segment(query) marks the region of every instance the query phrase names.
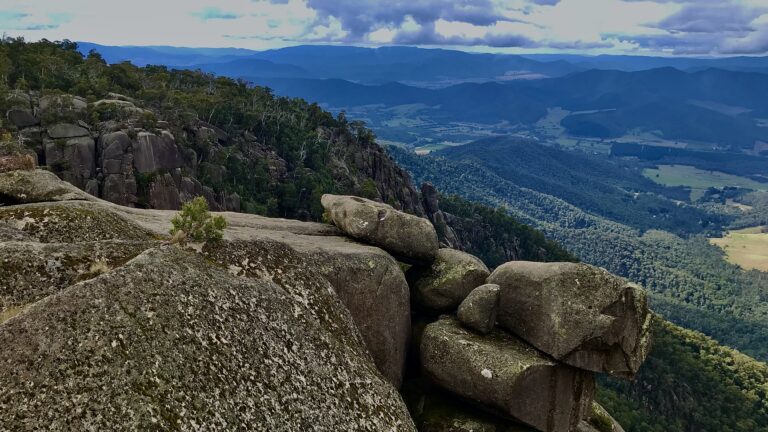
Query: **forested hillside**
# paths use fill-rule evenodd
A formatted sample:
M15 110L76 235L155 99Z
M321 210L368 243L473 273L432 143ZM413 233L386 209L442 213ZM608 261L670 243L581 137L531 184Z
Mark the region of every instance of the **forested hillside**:
M212 205L219 201L237 201L243 211L274 216L318 220L322 213L319 202L320 194L328 192L353 193L390 202L412 213L421 213L420 203L407 175L397 167L375 142L373 134L359 122L351 122L342 116L336 118L316 105L297 99L275 97L269 89L209 74L156 66L137 67L127 62L109 65L94 51L84 57L70 41L25 43L22 39L7 38L0 41L0 109L9 115L0 125L0 129L18 136L17 140L38 155L39 161L79 187L124 205L174 208L179 200L167 200L168 193L185 190L184 184L200 181L197 186L186 188L207 191ZM122 150L107 150L115 142L122 143Z
M618 419L632 431L760 430L765 424L766 409L760 402L765 391L764 373L744 379L752 370L765 371L765 364L717 345L716 340L763 360L768 357L768 277L759 271L746 272L722 259L722 253L699 234L680 236L661 230L643 230L608 219L594 212L585 211L562 199L535 189L536 183L523 188L506 178L528 172L530 155L521 154L526 148L513 144L516 155L506 157L505 173L498 173L482 164L478 157L450 159L442 156L418 156L396 149L390 150L398 162L412 173L417 181L429 181L447 193L456 193L472 201L505 208L513 215L538 228L562 244L583 261L599 265L642 284L651 291L652 307L665 318L683 326L699 330L713 337L708 339L694 332L685 331L671 324L659 324L658 351L654 350L643 373L643 380L632 386L618 383L606 383L600 399L611 406ZM686 389L684 405L665 398L670 392L656 390L680 388ZM715 401L727 400L734 408L726 414ZM730 356L720 356L722 351L738 358L741 366L736 368ZM573 158L572 169L578 171L580 156ZM562 188L579 186L563 182ZM504 159L497 147L495 155ZM715 399L709 391L719 393ZM561 180L569 177L553 175Z

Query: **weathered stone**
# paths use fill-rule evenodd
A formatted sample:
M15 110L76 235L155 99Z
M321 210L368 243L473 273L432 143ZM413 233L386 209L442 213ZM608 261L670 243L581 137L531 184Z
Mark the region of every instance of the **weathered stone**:
M25 241L33 241L34 239L28 234L8 224L4 223L0 223L0 242L5 242L16 241L20 242Z
M398 392L383 380L368 357L352 321L326 281L310 277L287 279L282 286L268 280L238 277L196 255L170 246L147 251L120 267L95 278L71 286L28 307L0 325L0 422L8 430L189 430L260 429L274 431L320 430L415 431ZM300 302L298 297L308 291L326 299L314 309Z
M402 394L417 428L420 432L537 432L534 428L485 412L461 399L446 392L435 388L420 380L410 380L403 384Z
M362 198L350 196L340 196L327 194L322 197L321 202L333 223L348 235L352 237L384 249L401 259L408 262L429 263L435 259L438 247L437 235L431 223L426 219L411 215L395 210L391 206Z
M150 173L158 171L168 171L183 166L183 161L176 145L170 134L158 136L147 132L140 132L137 137L133 145L134 165L137 171L141 173Z
M499 324L560 361L584 369L624 377L633 377L649 352L651 340L651 320L645 292L639 287L602 269L584 264L568 263L545 263L516 261L507 263L497 268L487 281L501 286L498 320Z
M29 171L13 171L0 174L0 204L16 204L73 200L93 200L94 198L72 185L62 181L54 173L38 169Z
M169 173L167 173L157 177L151 184L149 190L150 206L155 209L168 210L180 209L182 202L179 195L179 191L172 177Z
M111 211L108 205L94 202L74 201L57 202L17 205L6 207L0 207L0 222L4 222L37 238L42 242L73 242L107 240L119 240L142 241L153 239L155 235L115 212ZM80 191L81 195L88 196L85 192Z
M477 258L471 255L457 250L443 248L438 250L436 258L430 266L424 267L414 265L407 271L407 278L413 293L415 303L429 311L445 312L455 310L473 289L483 284L490 273L487 267Z
M95 176L96 159L95 142L91 137L86 136L74 138L52 140L44 139L44 147L46 162L62 179L84 190L87 181Z
M8 120L12 123L18 128L24 128L33 126L39 124L39 120L34 116L31 110L27 109L12 109L7 112L7 116Z
M493 284L485 284L474 289L460 305L457 313L457 317L464 326L481 334L487 334L492 330L496 322L499 302L499 296L500 286Z
M223 206L225 211L230 211L239 212L241 207L241 201L240 197L237 193L233 193L224 197L223 203L225 204Z
M623 428L618 423L603 407L596 402L593 402L588 417L580 423L576 431L577 432L625 432Z
M126 262L152 246L151 242L106 241L65 243L46 243L10 241L0 243L0 315L9 309L22 307L42 299L80 281L95 277Z
M48 136L52 139L63 139L90 136L90 132L81 126L73 124L63 123L58 123L47 128Z
M488 335L481 336L463 328L455 318L444 317L427 326L422 337L420 358L424 374L439 386L498 414L514 418L542 431L553 432L565 432L573 430L586 415L590 406L594 391L594 379L591 373L557 363L516 337L497 328Z
M225 241L205 245L203 253L224 265L228 265L231 271L238 274L265 276L277 281L285 279L285 268L301 269L302 273L316 274L328 280L339 297L351 314L378 368L386 379L398 389L402 381L410 329L410 308L408 287L403 274L394 259L379 249L354 243L342 237L327 235L323 225L293 222L282 228L277 225L280 221L248 215L242 218L227 214L230 225L225 234ZM241 240L228 240L233 237Z

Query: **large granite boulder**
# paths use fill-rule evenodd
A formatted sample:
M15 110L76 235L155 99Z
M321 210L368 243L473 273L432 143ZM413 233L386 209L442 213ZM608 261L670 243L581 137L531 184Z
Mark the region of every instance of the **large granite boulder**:
M408 271L406 275L414 297L414 302L427 311L445 312L455 310L471 291L484 283L490 272L481 260L467 253L451 249L442 248L437 251L436 259L428 266L413 265Z
M289 277L285 286L262 278L241 278L195 254L171 245L147 251L125 264L89 280L74 284L25 308L0 324L0 422L7 430L246 430L254 428L273 431L321 430L415 431L398 392L380 376L366 351L350 317L326 281L310 275ZM311 306L298 300L304 289L325 301Z
M12 124L18 128L25 128L33 126L39 124L39 121L34 115L30 109L12 109L7 112L7 118Z
M266 277L278 281L286 279L285 268L296 269L320 276L327 280L351 314L379 370L392 385L399 388L403 378L411 322L410 313L409 290L403 274L395 260L381 249L358 244L338 235L338 231L327 225L276 220L251 216L227 214L230 224L223 242L206 244L202 252L212 260L227 265L234 274Z
M108 201L118 204L127 206L135 204L138 200L137 196L138 188L133 168L133 142L123 130L102 134L98 141L98 145L100 156L99 164L101 168L102 181L101 188L101 197Z
M95 277L126 262L152 246L154 242L120 241L107 241L64 243L39 243L28 237L24 238L17 235L6 239L0 236L0 314L31 304L78 282ZM3 227L8 225L0 224L0 232Z
M367 243L380 247L405 261L413 263L430 263L436 258L438 247L437 236L433 226L428 220L396 210L388 205L358 197L325 194L320 200L331 221L346 234Z
M46 164L60 176L64 180L75 185L79 188L84 189L89 180L95 177L96 173L96 146L94 140L89 136L82 136L78 137L53 139L44 139L43 141Z
M50 172L38 169L34 170L13 171L0 173L0 204L5 205L15 204L77 200L90 200L95 199L69 183L61 181L56 175Z
M47 135L52 139L64 139L90 136L90 131L82 126L68 123L58 123L47 127Z
M516 261L507 263L497 268L488 279L489 283L497 284L501 287L498 320L499 324L558 360L579 368L626 378L634 376L650 351L651 337L651 318L645 292L639 287L602 269L585 264L567 263L545 263Z
M487 334L492 330L496 322L499 303L499 296L500 286L493 284L484 284L474 289L460 305L457 311L457 317L464 326L481 334Z
M151 173L161 171L169 171L183 166L183 160L173 137L169 132L163 132L160 136L146 132L140 132L133 144L134 165L137 171L141 173Z
M424 374L439 386L500 415L517 419L541 431L554 432L567 432L573 430L588 413L594 391L594 378L592 373L557 363L518 338L498 328L487 335L481 336L462 327L457 319L446 316L427 326L421 338L420 358Z
M155 239L157 234L142 227L122 215L112 211L110 206L100 203L81 201L65 201L67 202L38 203L0 207L0 222L5 223L34 237L45 243L72 243L86 241L113 240L138 241L145 241Z

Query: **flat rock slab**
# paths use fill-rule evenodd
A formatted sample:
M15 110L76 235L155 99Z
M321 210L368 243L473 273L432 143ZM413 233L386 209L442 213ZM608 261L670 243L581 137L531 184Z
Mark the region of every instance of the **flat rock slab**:
M594 391L594 378L592 373L557 363L516 337L499 329L482 336L463 328L457 319L445 316L425 328L421 344L421 362L424 373L439 386L498 414L516 419L542 431L551 432L565 432L573 430L588 413Z
M412 215L396 210L388 205L359 197L324 194L320 201L333 223L347 235L361 241L381 248L394 255L400 259L412 263L431 263L435 258L439 246L436 232L429 220Z
M489 283L497 284L501 287L498 323L542 351L567 364L580 368L627 378L634 376L650 350L651 338L651 318L645 292L640 287L597 267L573 263L546 263L515 261L499 266L488 279Z
M467 253L452 249L442 248L437 251L436 259L428 266L413 265L407 272L407 278L413 292L415 303L427 311L434 312L447 312L455 310L471 291L484 283L490 272L481 260Z
M48 136L53 139L63 139L79 137L83 137L90 136L90 131L87 129L79 125L64 123L59 123L61 124L56 124L49 127L47 129Z
M381 377L367 354L349 316L322 278L314 281L325 286L325 308L314 309L298 301L281 286L268 280L239 277L195 254L172 246L146 251L123 266L88 281L71 286L28 307L0 325L0 424L9 430L245 430L255 428L273 431L319 430L416 431L401 398L394 388ZM308 279L292 287L312 289Z
M76 200L95 200L95 198L74 186L61 180L54 174L48 171L38 169L36 170L23 170L0 173L0 205L8 205L29 203Z

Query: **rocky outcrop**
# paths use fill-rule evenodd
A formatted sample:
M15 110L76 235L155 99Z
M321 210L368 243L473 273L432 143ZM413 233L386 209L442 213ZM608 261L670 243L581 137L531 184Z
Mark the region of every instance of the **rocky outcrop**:
M0 325L0 386L0 423L10 429L87 429L110 430L164 429L243 429L258 425L268 430L415 430L397 392L379 376L360 343L349 318L333 322L335 328L320 322L283 287L265 279L237 278L194 254L172 247L149 250L121 267L90 280L70 287L31 306ZM325 306L344 315L342 306L330 300Z
M644 291L639 287L602 269L584 264L559 263L511 262L498 267L487 280L501 286L498 319L499 324L556 359L572 366L622 377L633 377L649 352L651 319Z
M9 429L87 429L110 430L164 429L246 429L255 426L275 431L320 430L414 431L414 426L391 380L402 371L406 336L398 347L396 328L406 335L410 327L407 285L397 263L383 251L347 240L332 226L229 213L230 226L223 241L206 245L198 251L167 245L155 238L165 233L175 212L124 208L95 199L68 201L60 193L50 195L60 200L0 207L0 235L1 270L0 313L0 425ZM50 174L38 171L31 179L48 183ZM19 202L24 192L13 188L8 196ZM388 358L375 351L369 340L376 340L378 350L391 350ZM32 190L68 190L43 184ZM391 365L378 359L395 359ZM137 234L144 240L126 239Z
M621 425L599 404L597 402L593 402L588 415L577 427L576 432L625 432Z
M473 330L481 334L487 334L492 330L496 322L499 304L499 296L500 286L492 284L484 284L474 289L460 305L457 311L457 317L464 326Z
M426 375L443 388L505 416L516 418L542 431L570 431L587 415L594 391L594 379L591 373L557 363L514 336L499 329L483 337L463 328L455 318L442 318L426 327L421 341L421 363Z
M362 241L382 248L399 258L407 262L422 263L430 263L435 259L438 249L437 237L433 226L428 220L398 211L388 205L359 197L324 194L321 201L331 221L346 234Z
M463 252L447 248L443 248L438 250L435 260L428 266L415 265L409 269L406 275L413 292L414 302L427 311L438 312L454 311L473 289L483 284L490 273L488 269L478 258Z

